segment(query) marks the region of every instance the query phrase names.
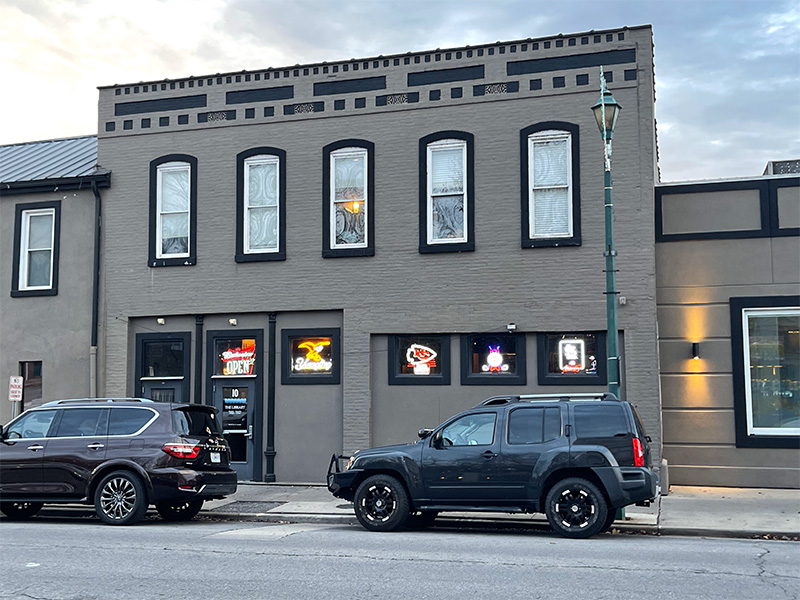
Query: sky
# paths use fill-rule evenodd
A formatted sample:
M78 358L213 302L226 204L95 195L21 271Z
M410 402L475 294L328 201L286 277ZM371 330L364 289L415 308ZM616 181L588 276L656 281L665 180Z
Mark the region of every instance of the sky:
M97 87L104 86L382 55L652 24L655 47L656 108L661 178L663 182L760 176L769 160L800 159L800 0L564 0L546 2L539 0L0 0L0 115L0 144L97 134Z

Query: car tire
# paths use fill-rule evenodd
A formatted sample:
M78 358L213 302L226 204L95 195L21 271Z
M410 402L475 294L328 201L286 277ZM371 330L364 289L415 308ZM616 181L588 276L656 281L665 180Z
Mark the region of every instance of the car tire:
M603 533L609 531L612 527L615 520L616 520L617 510L609 507L608 509L607 516L602 528L600 529L599 533Z
M113 525L131 525L136 523L144 517L148 507L147 493L140 477L128 471L116 471L107 475L102 479L95 492L94 499L95 509L98 516L103 522Z
M555 532L562 536L570 538L587 538L601 531L606 522L608 515L608 505L604 496L594 484L584 478L567 478L556 483L547 494L545 505L545 511L548 521Z
M43 508L43 503L39 502L2 502L0 505L0 511L10 519L17 519L21 520L30 518L36 515Z
M164 520L171 521L188 521L192 519L199 513L202 508L204 503L204 499L200 498L178 501L169 501L157 503L156 508L159 514Z
M357 519L367 530L384 532L397 530L405 524L409 517L410 505L407 493L404 486L397 478L387 475L374 475L364 480L357 489L354 500L354 508Z

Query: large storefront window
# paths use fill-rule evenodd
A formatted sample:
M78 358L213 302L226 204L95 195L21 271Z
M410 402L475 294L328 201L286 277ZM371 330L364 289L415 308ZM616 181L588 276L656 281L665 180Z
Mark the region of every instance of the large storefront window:
M450 338L446 335L391 335L389 339L389 385L450 385Z
M462 352L462 385L524 385L526 381L525 346L525 334L475 334L462 336L461 348Z
M585 332L581 333L555 333L539 334L537 338L538 356L538 380L540 385L603 385L607 384L606 371L606 335L601 332Z
M745 373L748 379L746 387L747 401L748 433L759 435L800 435L800 309L773 310L767 309L744 310L745 323Z
M800 297L796 296L771 297L731 298L731 337L734 384L734 400L737 447L800 448Z
M309 330L283 329L282 334L282 384L338 384L340 379L339 350L339 329L325 329Z

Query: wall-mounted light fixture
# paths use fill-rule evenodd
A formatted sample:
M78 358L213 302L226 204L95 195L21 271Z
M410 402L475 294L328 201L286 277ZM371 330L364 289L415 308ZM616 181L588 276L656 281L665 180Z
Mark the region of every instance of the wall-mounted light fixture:
M238 322L236 318L229 318L228 321L229 325L231 326L235 326L239 323Z
M514 323L508 323L507 326L507 331L510 332L514 332L517 328L516 324Z
M160 325L165 325L167 319L160 317L156 319L157 324Z
M699 342L693 342L692 345L692 359L694 360L698 360L700 359L699 350Z

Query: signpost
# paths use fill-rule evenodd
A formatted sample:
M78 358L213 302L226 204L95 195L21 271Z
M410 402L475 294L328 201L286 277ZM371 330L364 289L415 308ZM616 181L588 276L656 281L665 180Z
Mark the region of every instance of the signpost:
M24 378L21 376L10 376L9 381L9 400L14 403L13 407L12 416L15 417L19 412L19 407L22 400L23 392L23 386Z

